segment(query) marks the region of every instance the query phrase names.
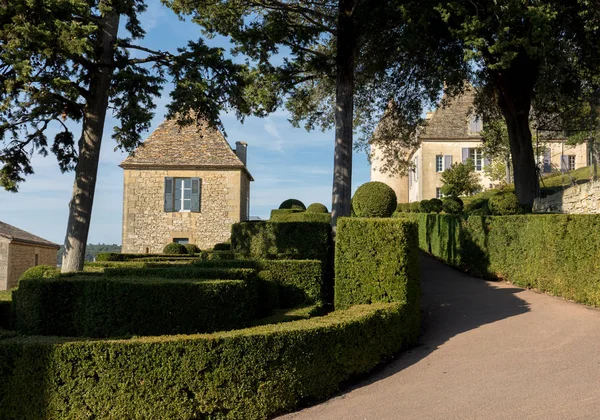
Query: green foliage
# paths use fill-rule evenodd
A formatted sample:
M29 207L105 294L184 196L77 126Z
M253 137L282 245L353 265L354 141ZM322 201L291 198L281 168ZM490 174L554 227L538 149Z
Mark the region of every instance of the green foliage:
M279 305L284 308L288 308L308 304L323 304L331 301L332 289L333 285L326 281L326 278L321 261L315 260L263 260L257 263L261 271L258 276L263 280L275 283L278 289L278 297Z
M49 279L58 278L60 275L60 270L56 267L49 266L45 265L40 265L31 267L21 274L19 281L30 279Z
M193 244L185 244L184 247L186 248L187 254L192 255L200 253L201 250L200 249L197 245Z
M96 260L98 262L110 262L108 261L117 262L129 261L142 260L149 260L151 259L156 261L163 260L167 261L170 260L191 260L196 258L185 254L172 254L167 256L164 254L132 254L110 253L101 253L97 255Z
M401 302L354 307L315 318L208 335L150 337L123 340L69 341L51 338L15 338L0 340L0 396L0 418L8 420L54 418L69 420L92 417L110 420L134 418L189 419L195 418L248 419L262 419L293 410L307 402L321 399L333 394L352 378L363 375L415 342L417 334L413 329L412 315Z
M121 249L121 246L116 244L87 244L85 254L85 261L90 262L95 261L98 254L103 253L120 253ZM57 256L57 264L61 264L64 252L64 245L61 245L58 251Z
M153 335L209 332L243 327L256 317L257 305L257 291L253 284L240 280L196 281L125 277L85 276L78 275L71 277L62 277L58 279L33 279L22 281L14 294L15 322L17 330L24 334L101 337L114 337L136 335Z
M434 199L429 200L429 204L430 212L435 213L440 213L443 209L443 201L437 198L432 198Z
M336 241L335 268L335 309L342 309L358 304L395 301L406 302L413 312L416 329L418 330L419 309L419 265L417 224L401 219L377 219L343 218L339 220Z
M398 203L396 208L396 212L403 212L407 213L410 212L410 203Z
M432 212L432 208L430 205L430 200L429 200L426 199L419 202L419 212L424 213L428 213Z
M411 213L419 213L420 211L420 202L412 202L410 203L409 204L409 209Z
M235 254L245 258L264 259L317 259L323 261L327 260L331 238L331 227L330 223L314 222L272 222L261 221L257 222L247 222L237 223L232 226L232 249Z
M443 199L443 212L450 214L457 214L462 213L464 206L463 201L459 197L451 196Z
M221 243L219 243L215 244L213 248L214 251L231 251L231 242L229 241Z
M299 200L295 199L287 199L280 204L279 208L280 210L285 209L297 210L304 211L306 210L306 206Z
M504 192L501 192L491 197L488 202L488 208L490 213L494 215L512 215L519 214L524 212L522 206L520 205L516 196L513 192L508 191Z
M166 245L163 250L163 253L169 255L175 254L184 255L188 254L187 249L184 245L177 243L173 242Z
M328 213L316 213L295 211L286 213L279 213L273 214L277 210L272 210L271 217L270 221L277 222L314 222L331 223L331 215Z
M360 186L356 191L352 199L352 207L357 217L390 217L396 208L397 204L397 199L394 190L385 183L376 181L371 181Z
M328 209L327 208L324 204L320 203L312 203L307 207L306 212L309 213L329 213Z
M157 279L161 278L168 279L190 279L199 280L203 279L242 280L246 280L252 278L256 272L250 268L222 268L216 267L212 268L208 268L197 266L185 265L181 266L144 267L140 268L134 267L104 268L104 275L115 279L122 278L148 278Z
M465 163L453 163L451 167L445 170L442 174L441 179L442 183L441 192L446 196L453 196L470 195L482 189L479 176L475 171L472 159L468 159Z
M282 217L283 217L289 214L299 213L303 213L304 211L298 208L293 209L289 208L284 208L286 209L275 209L271 210L270 216L270 220L275 221Z
M2 290L0 293L0 329L12 329L12 290Z

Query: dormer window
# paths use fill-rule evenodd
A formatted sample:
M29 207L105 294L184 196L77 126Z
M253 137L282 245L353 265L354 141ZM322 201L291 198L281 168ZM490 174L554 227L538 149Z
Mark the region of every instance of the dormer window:
M483 129L483 122L481 117L476 115L471 115L469 118L469 133L472 134L479 134Z

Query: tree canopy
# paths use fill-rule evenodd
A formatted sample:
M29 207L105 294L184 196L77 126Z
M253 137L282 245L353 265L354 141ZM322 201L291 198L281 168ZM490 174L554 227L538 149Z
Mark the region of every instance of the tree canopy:
M444 196L452 196L456 197L466 195L471 195L481 190L481 187L479 175L475 171L474 165L472 159L468 159L465 163L454 162L449 169L444 170L441 177L442 184L441 191Z

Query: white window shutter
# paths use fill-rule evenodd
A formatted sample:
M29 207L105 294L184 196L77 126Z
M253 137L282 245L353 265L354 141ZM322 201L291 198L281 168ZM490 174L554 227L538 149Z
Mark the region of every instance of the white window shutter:
M452 155L445 155L444 158L444 169L448 169L451 167L452 163Z
M201 206L201 192L202 180L199 178L191 178L191 212L200 212Z
M469 156L469 148L462 148L462 163L464 163L468 160Z
M174 212L173 206L174 196L174 178L170 177L165 177L164 182L164 212Z

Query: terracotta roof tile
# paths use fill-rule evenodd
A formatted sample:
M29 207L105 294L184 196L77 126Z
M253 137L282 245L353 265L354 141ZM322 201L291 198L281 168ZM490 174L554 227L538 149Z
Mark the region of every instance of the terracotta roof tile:
M175 120L166 120L136 149L134 153L122 162L120 166L139 165L147 166L151 165L162 166L181 166L234 167L245 168L243 164L229 145L225 138L218 129L210 127L205 123L198 126L194 124L183 127L179 126Z
M32 234L8 224L0 221L0 236L19 242L23 242L59 248L59 245Z

